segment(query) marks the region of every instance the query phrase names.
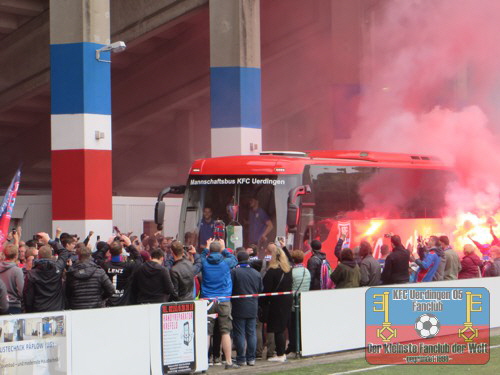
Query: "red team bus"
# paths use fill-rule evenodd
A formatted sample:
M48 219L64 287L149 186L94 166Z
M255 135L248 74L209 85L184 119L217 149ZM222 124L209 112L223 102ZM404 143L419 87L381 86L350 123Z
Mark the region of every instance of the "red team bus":
M450 169L433 157L417 155L358 151L310 151L306 152L264 152L259 155L222 157L197 160L192 164L187 185L166 188L160 193L155 211L156 224L162 224L164 213L163 197L167 194L184 194L181 212L178 237L188 245L202 246L207 237L211 236L215 227L223 221L227 231L226 244L230 247L247 246L254 242L261 250L270 242L274 242L279 237L283 237L290 248L301 249L308 252L311 239L319 239L333 268L337 264L333 251L340 234L344 233L347 237L344 246L356 247L363 238L370 241L374 248L374 257L379 258L382 244L389 244L389 233L399 234L406 245L415 245L418 235L426 237L432 234L452 234L453 228L444 217L446 185L455 177Z

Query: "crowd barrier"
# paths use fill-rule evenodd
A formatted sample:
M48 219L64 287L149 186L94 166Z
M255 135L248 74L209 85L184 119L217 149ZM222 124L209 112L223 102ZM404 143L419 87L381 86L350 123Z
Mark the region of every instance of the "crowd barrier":
M365 293L368 288L362 287L336 290L318 291L312 291L301 294L301 347L303 356L310 356L365 347ZM399 288L420 288L443 287L449 288L458 287L486 287L490 293L490 327L500 327L500 314L496 313L500 311L500 296L499 277L492 278L482 278L412 284L393 285Z
M164 374L175 371L176 366L190 366L193 371L200 372L208 369L207 346L207 300L192 302L143 305L100 309L67 311L38 314L0 316L0 374L22 374L26 373L87 375L91 374ZM301 347L303 357L365 347L365 295L367 288L351 288L349 289L304 292L300 295L301 317ZM500 310L500 289L498 285L499 278L476 279L397 285L398 288L431 287L459 288L484 287L490 291L490 327L500 327L500 314L492 313ZM254 298L258 295L245 295L240 298Z

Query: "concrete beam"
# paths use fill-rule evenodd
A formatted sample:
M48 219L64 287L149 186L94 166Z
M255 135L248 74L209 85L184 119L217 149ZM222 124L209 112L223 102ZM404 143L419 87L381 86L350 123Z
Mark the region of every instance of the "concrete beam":
M17 29L18 27L18 20L16 16L11 14L3 13L0 10L0 33L9 33Z
M182 1L174 0L144 0L140 1L134 0L121 0L111 2L111 28L113 39L126 41L131 45L140 43L142 39L140 37L155 30L159 32L163 31L166 23L169 23L168 28L177 24L177 22L171 22L198 8L207 4L209 0L186 0Z
M2 72L0 80L0 108L3 109L17 100L25 96L29 93L33 93L36 89L48 84L50 80L49 41L49 11L46 11L39 16L35 18L0 41L0 71Z
M19 15L26 16L37 16L45 10L44 4L40 1L34 0L0 0L0 12L6 12Z

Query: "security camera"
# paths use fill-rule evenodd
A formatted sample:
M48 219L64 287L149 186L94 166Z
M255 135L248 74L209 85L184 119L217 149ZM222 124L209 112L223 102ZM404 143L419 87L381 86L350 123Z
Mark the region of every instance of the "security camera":
M103 52L112 52L117 53L122 51L126 49L126 43L122 41L118 41L104 46L96 50L96 60L100 61L101 62L112 62L108 60L104 60L100 59L100 53Z

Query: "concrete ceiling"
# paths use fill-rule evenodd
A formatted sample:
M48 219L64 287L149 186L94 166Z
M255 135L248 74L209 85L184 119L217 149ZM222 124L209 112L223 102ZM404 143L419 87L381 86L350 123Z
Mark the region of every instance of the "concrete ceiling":
M155 196L164 186L185 182L190 163L197 158L208 157L210 153L209 38L209 14L206 0L187 0L183 2L169 0L141 1L157 8L146 9L151 16L145 17L136 8L137 0L112 0L112 40L126 40L128 47L124 52L112 56L113 190L115 195ZM351 61L336 61L350 68L337 77L331 71L336 59L331 54L332 45L337 39L349 46L360 44L359 33L352 33L362 23L350 22L340 36L332 37L332 16L336 1L316 0L305 3L301 0L261 1L263 121L264 148L297 149L332 148L333 140L331 90L332 82L358 82L356 64ZM50 94L48 61L28 60L24 71L35 70L37 75L20 75L15 86L0 79L0 146L2 153L0 160L0 188L6 187L19 163L23 163L21 193L49 192L51 184L50 143ZM36 22L47 33L48 0L0 0L0 25L3 14L15 17L28 30L27 37L37 37ZM160 4L166 12L178 12L168 21L158 19ZM355 17L363 0L348 0L343 4L354 4L353 13ZM0 35L7 45L14 44L15 33ZM133 14L138 20L125 25L126 13ZM27 8L31 3L33 15L14 14ZM42 56L48 57L48 34L46 44ZM0 40L0 71L2 67L2 40ZM23 17L35 17L31 22ZM35 9L41 9L38 18ZM13 69L12 75L21 73ZM183 9L171 8L183 5ZM312 124L318 125L313 132ZM16 3L18 8L8 6Z
M21 27L28 22L42 13L49 8L49 0L0 0L0 40Z

